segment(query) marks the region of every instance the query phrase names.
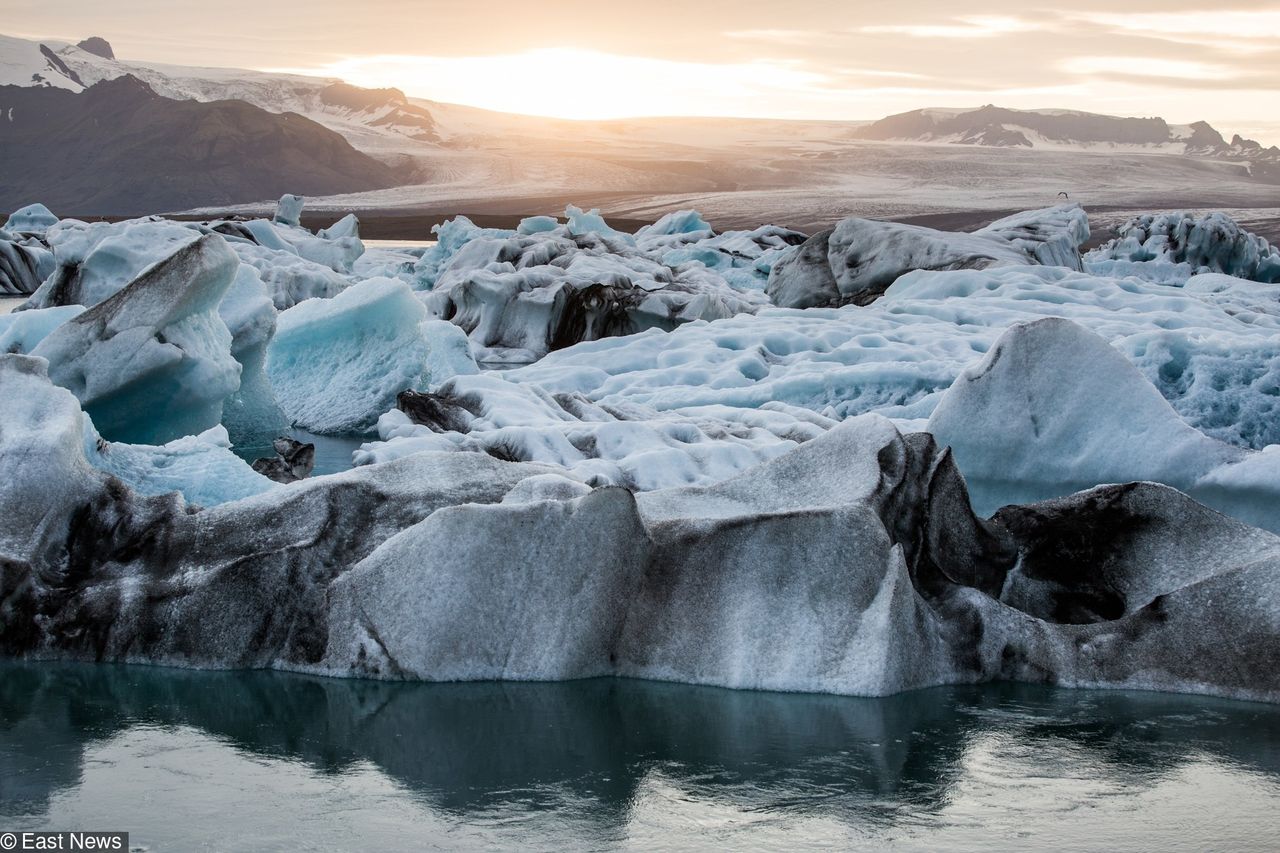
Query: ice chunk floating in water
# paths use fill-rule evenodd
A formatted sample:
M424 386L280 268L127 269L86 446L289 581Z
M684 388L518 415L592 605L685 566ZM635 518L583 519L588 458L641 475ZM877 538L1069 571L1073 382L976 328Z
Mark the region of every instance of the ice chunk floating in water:
M23 312L1 322L0 406L0 512L1 653L16 657L138 661L198 667L263 667L395 679L553 679L621 675L741 688L877 695L931 685L999 680L1188 691L1278 701L1280 554L1277 509L1280 302L1275 285L1222 274L1246 271L1250 239L1219 252L1216 225L1188 256L1079 259L1088 221L1073 205L1019 214L967 235L850 219L811 238L774 226L720 234L692 210L674 213L631 236L578 208L499 231L454 219L422 256L365 258L353 217L315 235L297 224L298 204L284 203L277 218L180 224L148 219L100 227L65 220L14 242L47 240L56 263ZM310 442L285 439L286 422L354 444L368 430L354 470L308 476ZM538 363L501 374L481 372L473 355Z
M0 629L0 648L11 654L210 666L272 666L330 673L431 680L566 678L613 673L727 686L876 695L932 684L1005 678L1080 685L1146 687L1280 700L1273 659L1280 647L1272 611L1280 578L1280 538L1207 510L1171 488L1150 484L1104 487L1046 504L1006 508L989 522L975 518L952 457L926 434L905 435L876 415L852 419L776 458L715 485L632 493L608 486L567 500L499 501L522 480L557 472L553 467L499 461L480 453L421 453L384 465L288 485L193 514L172 496L146 497L91 467L85 455L82 417L73 396L42 378L36 358L0 356L0 390L25 401L20 411L0 414L0 454L15 474L0 494L0 506L13 521L0 541L11 616Z

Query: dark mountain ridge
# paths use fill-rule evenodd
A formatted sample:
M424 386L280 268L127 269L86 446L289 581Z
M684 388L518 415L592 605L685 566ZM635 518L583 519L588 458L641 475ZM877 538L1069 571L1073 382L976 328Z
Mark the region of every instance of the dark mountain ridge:
M78 93L56 88L0 85L0 163L0 210L41 200L55 209L81 215L125 215L187 208L200 204L234 204L268 199L289 192L324 195L384 188L404 183L405 175L352 147L341 135L297 113L272 113L240 100L201 102L163 98L138 78L129 75L97 83Z

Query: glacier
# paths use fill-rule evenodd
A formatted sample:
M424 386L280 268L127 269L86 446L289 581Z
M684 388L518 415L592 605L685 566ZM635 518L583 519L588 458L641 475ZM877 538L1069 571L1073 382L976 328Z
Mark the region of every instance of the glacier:
M1090 252L1088 216L1075 204L1022 212L966 234L849 218L811 236L775 225L720 233L695 210L677 210L629 235L579 207L494 230L452 218L423 249L365 249L354 215L313 233L300 225L305 198L285 196L273 218L83 223L29 207L0 236L0 260L23 251L25 305L0 321L0 505L10 522L0 535L0 653L14 657L140 662L207 668L268 667L341 676L421 680L556 679L619 675L741 688L880 695L931 685L1009 679L1077 686L1177 690L1280 702L1274 658L1280 654L1280 283L1271 275L1275 249L1221 215L1138 217ZM316 447L296 429L362 443L343 473L313 475ZM247 462L250 447L275 454Z

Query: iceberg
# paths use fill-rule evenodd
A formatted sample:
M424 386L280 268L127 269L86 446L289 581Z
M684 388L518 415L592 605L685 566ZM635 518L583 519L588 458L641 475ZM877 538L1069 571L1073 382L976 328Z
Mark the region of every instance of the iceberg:
M8 594L0 644L6 655L223 668L268 667L334 675L423 680L552 679L621 675L733 687L878 696L920 686L1005 679L1083 686L1174 690L1280 701L1280 681L1271 662L1280 649L1274 611L1280 565L1280 537L1220 516L1164 485L1113 485L1039 504L1007 507L989 521L975 518L953 457L926 434L903 434L878 415L850 419L783 455L717 483L641 492L558 484L547 467L468 453L423 454L263 491L243 499L195 510L176 494L146 496L86 461L83 417L72 395L43 379L37 358L0 355L0 390L20 404L0 412L0 455L14 476L0 486L0 507L11 521L0 535L0 583Z
M1239 287L1180 287L1080 273L1058 267L1022 266L983 270L914 271L902 276L872 305L800 310L773 308L703 324L686 324L666 334L658 331L582 343L505 374L509 381L536 383L551 393L576 392L601 405L638 403L660 410L712 405L754 408L771 401L804 408L837 419L875 411L914 429L921 429L943 393L963 370L979 362L1009 325L1047 317L1064 317L1089 328L1119 350L1191 426L1221 441L1256 449L1280 442L1280 399L1275 392L1280 370L1280 302Z
M14 312L0 316L0 353L28 354L57 327L84 312L85 308L79 305L66 305L61 307Z
M208 507L263 493L274 486L273 482L254 469L231 451L231 443L226 429L218 425L196 436L186 436L158 446L104 441L90 425L86 423L85 442L85 457L93 467L118 479L141 495L156 496L179 493L188 505Z
M998 266L1045 265L1082 269L1079 248L1089 237L1088 217L1079 205L1066 205L1021 213L997 221L973 233L945 232L925 227L851 217L841 221L832 230L814 235L793 255L774 265L766 290L776 305L799 308L826 305L869 305L902 275L915 270L981 270Z
M790 450L830 428L835 422L807 412L794 412L780 405L753 410L714 407L662 412L641 405L597 406L578 394L548 394L536 386L510 382L493 373L457 376L429 392L405 392L397 398L397 408L382 415L377 421L378 441L366 443L355 455L356 465L374 464L425 451L482 452L500 459L558 465L566 478L595 486L616 485L635 490L648 490L688 484L716 482Z
M40 284L53 273L55 266L53 254L37 240L29 238L19 238L5 229L0 229L0 295L29 295L39 288Z
M51 212L44 204L34 203L20 208L9 215L4 225L5 230L21 235L37 235L42 236L47 232L48 228L58 223L58 217Z
M72 391L102 434L112 441L155 444L202 432L221 423L223 401L239 388L240 367L231 354L232 336L218 313L218 306L241 265L221 236L207 235L185 245L159 263L153 265L118 292L54 328L30 352L49 361L48 375L55 383Z
M285 430L287 421L276 400L265 370L267 347L275 333L277 312L267 288L252 266L241 263L229 288L219 304L218 313L232 335L231 354L240 366L240 377L238 389L224 400L222 422L235 444L243 446L261 446Z
M1118 228L1118 237L1085 255L1085 264L1101 272L1113 272L1117 261L1135 265L1152 264L1167 274L1185 265L1187 273L1222 273L1263 283L1280 283L1280 251L1266 240L1245 230L1227 215L1215 211L1199 217L1186 213L1150 214L1131 218Z
M280 225L296 227L300 225L301 214L305 204L305 197L294 194L284 194L277 203L272 222Z
M970 488L976 510L986 515L1004 504L1022 503L1069 494L1102 483L1150 481L1168 484L1213 507L1275 532L1280 532L1280 479L1267 481L1250 457L1276 457L1222 443L1192 428L1124 356L1098 336L1066 319L1046 319L1010 327L980 363L964 371L944 394L928 421L928 431L942 444L950 446ZM1213 487L1201 494L1200 482Z
M351 286L352 281L325 265L304 258L290 251L273 249L253 243L231 242L231 247L243 263L254 268L267 288L277 309L283 311L308 299L329 299Z
M634 333L649 328L669 329L686 322L721 318L755 310L764 300L760 293L736 291L723 277L699 262L672 266L648 256L583 214L584 219L552 230L525 234L485 231L455 219L439 229L440 243L424 254L418 268L420 288L429 291L422 296L433 316L457 324L469 335L482 361L531 362L551 351L586 340Z
M45 235L53 253L56 269L33 294L22 308L40 308L77 304L92 307L115 295L147 269L200 238L200 233L179 223L151 218L144 218L115 223L86 223L76 220L63 220L49 227Z
M266 371L278 402L290 423L319 434L358 434L370 430L380 415L394 406L398 393L448 379L452 370L476 370L473 362L458 357L459 341L453 334L440 334L438 325L428 323L427 311L405 282L388 277L365 280L329 300L307 300L279 314L276 333L267 346Z

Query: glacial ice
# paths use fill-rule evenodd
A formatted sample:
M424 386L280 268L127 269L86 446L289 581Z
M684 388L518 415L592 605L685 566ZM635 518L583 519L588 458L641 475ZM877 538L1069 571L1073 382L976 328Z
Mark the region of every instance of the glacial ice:
M328 267L284 250L276 250L252 243L232 242L231 247L243 263L253 267L269 290L275 307L282 311L309 299L315 298L326 299L337 295L351 285L351 281Z
M1222 273L1264 283L1280 283L1280 250L1272 246L1264 239L1245 230L1224 214L1216 212L1197 217L1186 213L1150 214L1132 218L1118 228L1119 236L1087 254L1084 260L1090 267L1116 261L1153 262L1179 266L1185 264L1190 273Z
M28 295L34 292L54 270L54 257L39 238L19 236L0 228L0 295Z
M453 329L442 332L438 324L428 322L427 312L404 281L386 278L364 280L330 299L311 299L279 314L276 333L267 346L266 371L278 402L292 424L319 434L358 434L371 428L379 416L393 406L398 393L446 379L456 370L476 370L473 362L459 356L460 343Z
M516 230L480 229L461 217L439 227L440 244L421 252L358 250L354 216L314 235L296 224L301 200L271 221L51 223L21 246L50 246L56 267L23 311L0 319L0 507L9 523L0 530L0 654L420 679L644 677L737 687L877 695L934 684L1012 679L1082 686L1179 690L1280 701L1278 601L1280 531L1280 285L1221 274L1266 271L1267 248L1224 227L1170 224L1162 250L1125 248L1079 261L1088 221L1074 205L1014 215L966 236L847 222L811 238L772 226L720 234L695 211L678 211L628 236L591 211L526 219ZM307 446L281 435L289 421L320 433L378 433L357 452L353 471L309 478ZM278 456L248 465L228 447L276 439ZM515 370L482 373L474 356L540 361Z
M1137 369L1103 339L1071 321L1051 318L1010 327L979 364L964 371L943 395L928 422L928 432L954 452L957 465L966 478L975 510L986 516L1003 504L1024 503L1068 494L1100 484L1150 480L1173 486L1210 506L1275 532L1280 532L1280 479L1266 480L1255 457L1279 458L1274 452L1262 454L1217 441L1190 427ZM1202 495L1200 482L1210 487Z
M4 226L5 230L22 235L44 235L49 227L58 223L58 218L44 204L34 203L20 208L9 215Z
M28 354L57 327L80 314L85 310L83 306L73 304L59 307L16 312L0 316L0 352L7 353Z
M798 414L780 406L748 411L709 407L662 413L642 405L598 406L576 394L551 395L534 385L509 382L496 373L455 377L427 393L401 395L395 408L377 419L378 441L366 443L355 455L355 464L374 464L425 451L478 452L513 461L535 462L559 466L569 478L596 486L615 485L641 490L719 481L790 450L835 424L808 412Z
M649 328L668 328L697 319L716 319L754 310L763 301L758 293L737 291L722 276L699 261L670 265L635 248L635 239L609 228L598 215L569 208L569 224L525 234L477 228L461 217L438 228L439 244L424 253L416 272L424 301L434 316L460 326L470 337L482 361L533 362L550 350L601 337L623 335Z
M115 223L85 223L78 220L63 220L49 227L45 237L53 252L56 268L31 297L24 307L41 308L75 303L89 307L97 305L117 293L149 267L198 239L200 233L179 223L148 218Z
M301 215L305 202L305 198L295 194L285 194L278 201L272 222L286 226L299 226Z
M241 267L236 256L218 235L207 235L187 243L165 259L153 265L118 292L51 330L30 353L48 360L51 380L75 393L99 431L110 440L154 444L205 431L221 422L223 401L239 387L240 366L231 355L232 336L218 313L218 305Z
M1089 237L1088 217L1079 205L1062 206L1020 213L997 221L973 233L945 232L925 227L851 217L841 221L832 230L816 233L794 254L774 265L766 290L775 305L798 308L846 304L867 305L879 297L896 279L913 270L980 270L998 266L1039 264L1081 269L1079 248Z
M230 450L231 444L226 428L217 426L197 435L188 435L159 446L110 442L104 440L87 424L85 438L85 456L92 466L117 478L141 495L158 496L178 492L188 504L208 507L263 493L274 486L271 480L259 473Z
M1072 319L1104 338L1126 356L1192 426L1227 443L1256 448L1280 442L1280 401L1275 392L1280 375L1280 303L1238 288L1178 287L1078 273L1059 267L1030 266L983 270L915 271L902 276L874 304L833 309L762 309L754 315L685 325L667 334L652 330L638 335L583 343L506 374L509 381L534 383L553 393L577 392L602 405L637 403L664 410L711 404L753 409L770 400L806 408L836 419L873 411L920 427L960 372L980 360L1006 328L1018 322L1056 316Z
M231 353L240 366L239 387L223 401L222 423L227 429L234 443L243 446L261 446L278 436L288 425L265 372L265 363L268 345L275 334L277 312L267 288L252 266L241 263L229 288L219 304L218 313L232 336Z
M932 684L1008 679L1097 687L1157 688L1280 701L1280 681L1271 662L1280 648L1273 603L1280 586L1280 538L1205 509L1174 490L1153 484L1110 486L1030 507L1007 507L989 522L974 518L952 457L926 434L905 435L877 415L850 419L791 451L717 484L632 493L615 487L582 489L553 481L555 469L468 453L424 454L293 484L197 511L175 494L148 496L89 465L77 401L44 379L38 359L0 355L0 391L19 405L0 411L0 457L14 476L0 487L0 508L12 522L0 533L0 586L7 594L0 648L7 655L213 667L271 667L340 675L437 680L569 678L615 674L735 687L880 695Z

